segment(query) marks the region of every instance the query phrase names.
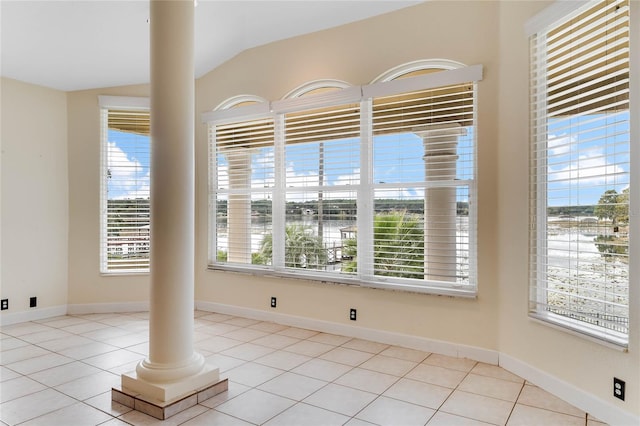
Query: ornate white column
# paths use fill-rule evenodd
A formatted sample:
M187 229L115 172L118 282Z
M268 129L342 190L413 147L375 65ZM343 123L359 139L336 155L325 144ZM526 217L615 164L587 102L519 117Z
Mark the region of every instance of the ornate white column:
M159 402L159 406L219 383L218 369L205 363L203 356L195 352L193 346L194 320L194 255L195 221L194 124L194 0L176 0L172 1L152 0L150 4L151 60L151 126L152 148L151 215L151 274L149 356L139 363L135 372L122 375L122 387L139 395L144 399Z
M456 271L456 241L457 231L456 226L457 208L456 187L428 187L425 192L425 279L441 281L455 281ZM434 125L427 130L414 132L423 138L425 170L425 181L435 183L439 181L455 180L456 175L457 149L458 137L466 134L466 129L462 128L458 124Z

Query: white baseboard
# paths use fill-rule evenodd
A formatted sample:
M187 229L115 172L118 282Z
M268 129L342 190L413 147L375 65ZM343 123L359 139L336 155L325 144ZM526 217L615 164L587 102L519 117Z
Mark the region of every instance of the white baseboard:
M590 414L598 419L611 425L622 426L635 426L640 425L640 417L634 415L617 407L612 404L593 395L542 370L536 368L518 359L502 353L501 352L499 365L503 368L521 377L576 407Z
M496 351L448 342L404 334L320 320L242 307L211 302L196 301L196 309L201 310L245 317L258 320L275 322L280 324L368 340L394 345L461 358L467 358L491 364L497 365L499 361L499 353Z
M32 308L28 310L12 313L2 313L0 316L0 326L5 326L13 324L38 320L65 315L67 314L67 306L65 305L42 308Z
M70 315L75 315L99 313L117 313L140 312L144 312L149 311L149 301L143 302L127 302L105 303L79 304L71 304L67 305L67 313Z

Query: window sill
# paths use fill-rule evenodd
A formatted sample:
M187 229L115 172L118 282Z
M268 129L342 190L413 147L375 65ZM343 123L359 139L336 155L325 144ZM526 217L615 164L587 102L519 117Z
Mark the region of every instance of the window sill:
M529 312L529 317L532 321L555 329L590 341L622 352L628 352L628 338L621 334L612 331L607 333L576 320L574 320L550 313Z
M105 277L112 277L133 276L146 276L150 275L150 271L120 271L118 272L100 272L100 276Z
M436 282L425 283L424 286L413 283L405 283L386 281L369 281L356 278L352 278L321 275L314 275L307 272L303 274L289 271L277 271L255 267L248 267L233 265L208 265L207 269L211 271L217 271L237 273L259 277L269 277L300 280L313 281L326 284L345 285L368 288L417 293L430 295L469 298L476 299L477 295L476 287L461 285L452 285L440 284Z

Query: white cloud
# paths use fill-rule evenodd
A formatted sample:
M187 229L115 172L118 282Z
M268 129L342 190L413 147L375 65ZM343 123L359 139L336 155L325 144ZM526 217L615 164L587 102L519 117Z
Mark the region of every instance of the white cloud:
M576 141L576 137L566 135L558 136L550 134L547 141L547 147L549 151L549 155L553 156L557 156L567 154L571 151L573 145Z
M573 161L563 168L556 169L552 167L549 168L549 181L557 181L561 180L565 181L572 180L581 185L603 185L607 182L606 177L616 174L625 173L625 171L620 165L616 164L608 163L606 157L602 151L594 150L588 155L582 155L575 161Z
M135 158L130 158L122 149L117 146L115 142L108 142L108 162L107 166L110 174L108 184L109 198L113 199L142 198L149 198L150 178L150 174L148 168L146 171L143 165Z

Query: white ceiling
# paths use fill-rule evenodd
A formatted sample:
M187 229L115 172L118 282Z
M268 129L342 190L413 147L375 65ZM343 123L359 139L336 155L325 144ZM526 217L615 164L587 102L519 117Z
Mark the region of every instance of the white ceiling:
M98 0L56 1L0 0L1 56L0 68L2 76L66 91L144 83L149 83L149 1L102 1ZM198 0L195 12L195 78L201 76L244 50L271 42L344 24L417 4L422 1L305 0L289 1Z

